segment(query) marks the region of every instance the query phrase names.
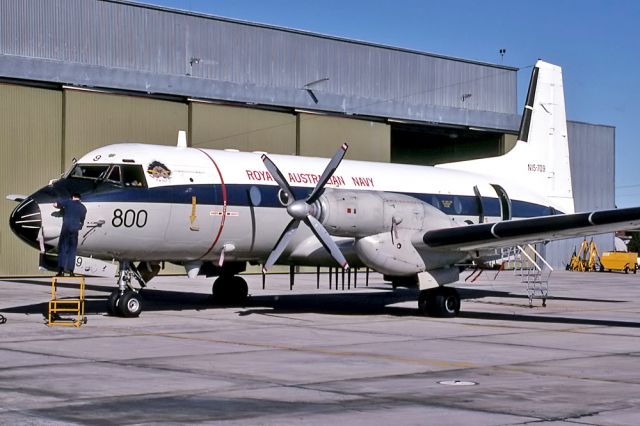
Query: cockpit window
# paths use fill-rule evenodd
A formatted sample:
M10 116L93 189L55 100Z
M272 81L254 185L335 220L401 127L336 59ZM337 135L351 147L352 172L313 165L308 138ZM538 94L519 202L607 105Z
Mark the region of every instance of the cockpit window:
M146 187L146 183L144 171L141 165L129 164L115 164L117 165L102 164L98 165L94 164L76 164L66 177L71 178L77 178L101 181L106 181L110 183L127 187Z
M110 167L110 165L102 164L93 164L89 165L85 164L76 164L70 172L67 177L72 178L77 178L93 180L103 179Z
M145 187L146 183L143 169L141 165L125 165L127 164L118 166L121 168L122 182L125 186L138 187Z
M115 166L114 165L109 173L107 180L114 182L119 183L121 182L121 178L120 167L116 165Z

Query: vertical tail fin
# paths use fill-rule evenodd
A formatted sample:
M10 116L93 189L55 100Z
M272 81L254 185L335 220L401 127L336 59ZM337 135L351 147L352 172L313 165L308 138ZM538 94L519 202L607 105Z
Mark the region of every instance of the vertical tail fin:
M534 67L524 108L518 140L514 148L502 156L483 159L437 165L440 167L468 171L516 181L549 199L550 206L565 213L572 213L574 210L564 98L562 72L561 67L539 60Z

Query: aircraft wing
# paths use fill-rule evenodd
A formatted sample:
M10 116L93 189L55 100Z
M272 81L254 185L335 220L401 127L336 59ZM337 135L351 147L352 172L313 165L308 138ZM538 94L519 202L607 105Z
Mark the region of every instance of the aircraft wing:
M616 231L640 226L640 207L608 210L573 214L556 215L465 226L428 231L423 236L424 243L429 247L453 250L467 251L490 248L496 248L528 243L561 239Z

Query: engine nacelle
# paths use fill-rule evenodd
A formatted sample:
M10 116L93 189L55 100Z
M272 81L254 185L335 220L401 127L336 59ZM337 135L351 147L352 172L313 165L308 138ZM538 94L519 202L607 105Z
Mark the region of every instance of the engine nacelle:
M321 213L319 219L331 235L338 236L360 238L391 231L393 226L397 229L402 229L404 234L451 226L451 222L447 216L436 208L413 197L401 194L370 191L359 191L333 190L327 189L318 201L321 208Z
M383 274L395 276L406 276L413 275L426 270L424 261L410 241L403 239L395 239L390 231L358 239L355 244L355 250L361 260L368 266Z

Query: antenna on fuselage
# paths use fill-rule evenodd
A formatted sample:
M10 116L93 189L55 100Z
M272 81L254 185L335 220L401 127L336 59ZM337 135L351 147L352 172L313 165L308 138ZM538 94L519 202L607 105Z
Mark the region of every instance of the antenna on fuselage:
M187 144L186 131L182 130L179 130L178 133L177 147L180 148L187 148Z

